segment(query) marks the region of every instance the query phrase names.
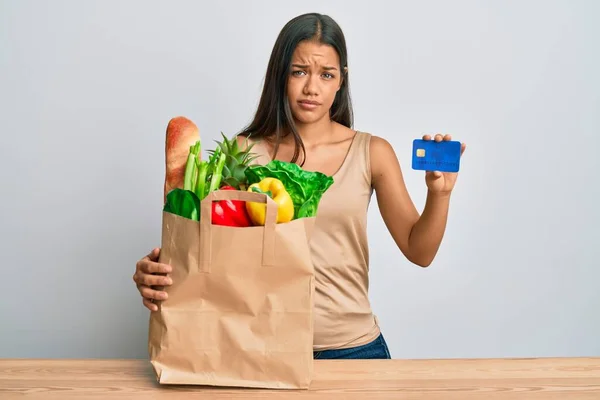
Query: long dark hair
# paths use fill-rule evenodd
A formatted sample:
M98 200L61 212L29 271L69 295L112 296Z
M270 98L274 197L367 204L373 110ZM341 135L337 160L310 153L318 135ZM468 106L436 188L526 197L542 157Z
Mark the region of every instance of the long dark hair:
M339 26L331 17L317 13L308 13L296 17L289 21L282 29L278 36L273 48L268 65L261 97L253 120L239 135L256 139L270 139L275 135L275 155L282 137L292 134L295 142L295 151L291 162L296 162L301 151L305 155L305 148L301 138L296 128L287 97L287 83L290 72L293 53L300 42L306 40L313 40L323 44L332 46L338 54L340 62L341 86L337 92L330 111L330 119L352 129L353 124L353 114L349 88L349 83L347 69L347 52L344 34Z

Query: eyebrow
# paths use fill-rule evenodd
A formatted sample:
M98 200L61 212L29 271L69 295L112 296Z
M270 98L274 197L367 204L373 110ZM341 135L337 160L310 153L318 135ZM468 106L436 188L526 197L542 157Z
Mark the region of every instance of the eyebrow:
M309 66L310 65L298 64L292 64L293 67L300 68L308 68ZM323 69L326 70L337 70L337 68L330 66L324 66Z

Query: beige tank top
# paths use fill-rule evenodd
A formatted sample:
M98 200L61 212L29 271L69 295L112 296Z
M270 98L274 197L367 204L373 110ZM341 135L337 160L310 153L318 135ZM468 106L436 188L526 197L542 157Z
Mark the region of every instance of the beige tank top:
M369 278L369 254L367 236L367 213L372 194L369 151L370 134L358 131L355 135L343 164L333 176L335 182L324 194L320 201L310 245L315 270L314 351L346 348L365 344L375 339L380 333L377 319L372 310L368 296ZM267 162L271 159L263 145L256 143L252 150L261 157L256 162Z

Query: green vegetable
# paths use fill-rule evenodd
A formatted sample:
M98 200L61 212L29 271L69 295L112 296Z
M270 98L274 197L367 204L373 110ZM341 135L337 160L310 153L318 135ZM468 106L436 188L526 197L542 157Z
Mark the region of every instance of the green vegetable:
M200 160L201 142L197 141L194 145L190 146L190 150L188 155L184 177L184 184L183 189L193 191L200 200L204 199L208 193L219 189L221 185L223 170L226 160L226 156L219 148L212 153L208 161Z
M303 170L301 167L294 163L285 162L277 160L274 160L263 166L261 165L252 165L247 168L245 172L249 185L258 182L267 177L272 177L280 180L290 195L294 204L294 219L308 217L316 216L318 206L323 194L333 183L333 177L317 172Z
M219 155L214 157L214 161L211 157L211 162L213 162L213 169L209 187L208 192L214 191L219 189L221 183L222 177L223 168L225 163L226 157L224 153L220 152L217 154Z
M163 211L169 212L192 220L199 221L200 213L200 201L197 195L192 191L180 188L176 188L167 193L166 202L164 206Z
M197 167L198 173L196 178L195 191L196 195L201 199L204 199L205 196L206 180L208 174L209 164L205 161L198 161Z
M209 193L220 189L223 179L224 168L226 164L227 154L219 147L215 150L210 152L211 154L208 161L200 160L201 142L197 141L194 145L190 146L184 174L184 183L182 189L177 188L168 193L166 202L163 208L163 210L188 218L199 221L199 204Z
M194 145L190 146L190 150L188 156L184 177L184 190L191 190L195 187L194 182L196 181L197 171L196 167L201 145L199 140Z

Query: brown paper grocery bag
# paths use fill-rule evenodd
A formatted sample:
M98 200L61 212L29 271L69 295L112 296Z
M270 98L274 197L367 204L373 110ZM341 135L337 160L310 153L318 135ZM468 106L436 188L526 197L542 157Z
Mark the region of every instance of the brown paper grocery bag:
M171 264L173 285L166 287L168 299L158 303L158 311L151 313L149 327L149 354L158 382L165 384L193 384L202 385L297 389L308 388L312 378L313 364L313 299L314 277L308 242L314 223L314 217L297 219L287 223L276 224L277 205L268 195L243 191L214 191L202 201L200 222L163 211L162 241L159 262ZM266 226L230 227L211 224L211 202L226 199L267 203Z

